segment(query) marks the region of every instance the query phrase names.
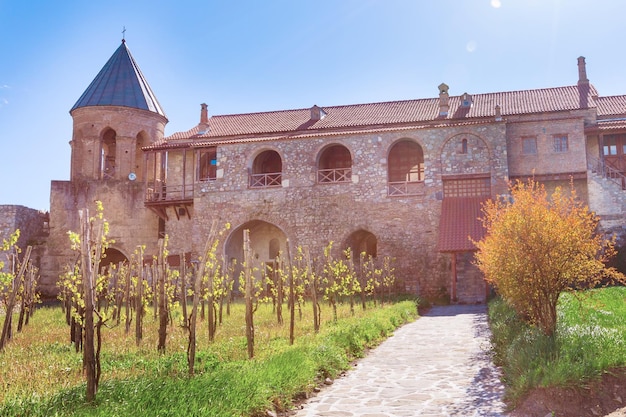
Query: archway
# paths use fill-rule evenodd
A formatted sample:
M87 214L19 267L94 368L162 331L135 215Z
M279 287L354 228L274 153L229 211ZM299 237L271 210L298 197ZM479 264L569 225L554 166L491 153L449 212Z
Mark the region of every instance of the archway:
M105 252L105 256L102 260L100 264L100 269L107 267L110 265L117 265L121 262L128 262L128 258L120 251L114 248L107 248Z
M362 229L354 232L346 239L345 247L350 248L355 262L360 262L361 256L364 253L365 258L371 257L376 259L377 253L377 240L375 235L368 231Z
M278 152L271 150L266 150L257 155L252 164L250 175L250 187L260 187L281 186L282 182L282 160Z
M243 269L242 266L244 256L243 251L243 230L249 230L251 255L254 266L261 268L273 263L277 254L282 252L284 257L287 241L287 237L283 231L274 224L260 220L253 220L243 224L232 231L225 242L225 258L230 264L235 263L233 272L235 281L233 288L235 292L239 289L238 278Z

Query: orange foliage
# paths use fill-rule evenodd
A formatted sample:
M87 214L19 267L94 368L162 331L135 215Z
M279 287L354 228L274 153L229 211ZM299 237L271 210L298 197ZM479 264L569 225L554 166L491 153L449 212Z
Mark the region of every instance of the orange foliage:
M556 308L559 296L562 292L597 286L610 280L623 280L623 275L611 268L606 268L605 262L615 254L613 240L602 236L597 229L599 219L577 197L573 185L568 193L558 187L550 197L543 186L532 179L527 182L518 181L510 186L511 200L488 201L483 208L484 216L482 220L487 232L486 237L477 243L476 264L484 274L487 281L494 286L499 294L527 321L537 326L547 335L554 334L557 319Z

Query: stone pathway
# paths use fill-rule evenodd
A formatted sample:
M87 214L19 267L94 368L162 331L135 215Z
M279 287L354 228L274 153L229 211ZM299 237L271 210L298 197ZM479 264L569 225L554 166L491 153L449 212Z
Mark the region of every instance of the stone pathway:
M429 313L415 321L396 330L395 334L357 363L355 368L310 399L293 416L300 417L405 417L413 416L428 417L461 416L466 417L489 416L506 416L501 398L505 389L500 383L498 370L491 361L489 354L490 344L485 305L433 307Z

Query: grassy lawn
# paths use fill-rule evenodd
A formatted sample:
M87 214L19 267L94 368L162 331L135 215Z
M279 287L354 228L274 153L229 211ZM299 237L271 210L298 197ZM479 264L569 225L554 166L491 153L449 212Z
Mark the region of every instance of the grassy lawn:
M366 348L377 344L392 333L395 328L417 317L415 302L406 301L380 308L369 305L367 310L357 309L353 318L347 305L340 305L337 323L330 321L331 312L327 306L322 312L322 327L318 336L313 333L311 305L303 309L301 318L296 318L296 343L289 347L289 316L284 312L285 325L278 325L270 305L260 305L255 317L255 359L247 360L243 305L235 304L230 316L224 316L224 324L218 327L215 343L208 343L207 322L199 322L196 376L187 376L187 334L179 325L180 313L173 318L174 325L168 328L167 348L164 356L157 353L157 323L149 312L144 329L144 337L140 347L135 346L134 333L125 334L123 324L103 331L102 376L95 406L84 405L85 385L82 374L82 357L69 342L69 331L60 308L43 308L37 311L28 327L16 334L0 355L0 416L244 416L261 415L266 409L286 409L295 397L312 390L320 378L334 377L349 366L351 360L362 355Z
M558 322L556 335L552 338L542 335L537 329L527 326L518 319L515 314L502 300L496 299L490 303L489 313L494 345L496 363L502 367L504 381L507 386L507 400L514 404L529 390L539 387L576 387L581 386L612 369L626 366L626 287L612 287L573 294L562 294L558 306Z

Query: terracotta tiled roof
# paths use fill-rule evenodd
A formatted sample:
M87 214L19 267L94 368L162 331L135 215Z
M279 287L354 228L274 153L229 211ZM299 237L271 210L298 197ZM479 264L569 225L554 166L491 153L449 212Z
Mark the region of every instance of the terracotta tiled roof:
M625 119L617 120L614 119L610 120L603 120L605 121L600 120L592 125L585 126L585 133L607 132L616 131L621 131L626 130L626 117Z
M438 249L442 252L458 252L475 251L476 247L469 238L479 242L485 235L485 230L480 220L482 216L482 205L489 197L481 196L483 197L448 197L443 199L441 215L440 219Z
M175 133L165 139L167 141L268 135L280 133L284 135L306 132L323 132L360 127L449 122L495 117L495 107L499 104L502 116L558 111L563 111L594 107L593 96L597 95L594 87L565 86L565 87L472 95L471 107L462 107L461 95L449 97L449 110L447 116L439 117L439 98L434 98L363 104L323 107L326 116L319 120L311 120L311 109L302 109L216 116L211 117L208 122L209 131L200 133L198 126L184 132Z
M113 54L70 111L80 107L97 106L120 106L146 110L166 116L159 103L123 40L119 48Z
M626 115L626 95L618 96L597 97L596 99L598 118L615 115Z

